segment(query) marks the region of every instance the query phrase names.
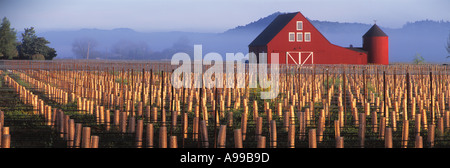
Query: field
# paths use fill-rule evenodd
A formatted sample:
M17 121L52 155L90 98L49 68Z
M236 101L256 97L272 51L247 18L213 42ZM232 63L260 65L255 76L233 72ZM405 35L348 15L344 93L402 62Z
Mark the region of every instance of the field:
M415 65L401 64L385 66L373 65L358 66L348 65L281 66L279 77L279 95L274 99L260 99L260 93L269 90L260 87L252 88L248 87L249 77L253 75L248 73L222 78L235 78L239 81L245 81L245 88L174 88L170 83L173 70L178 68L168 62L70 61L1 61L0 96L1 146L5 148L202 148L401 148L417 148L450 147L450 92L447 66L437 65Z

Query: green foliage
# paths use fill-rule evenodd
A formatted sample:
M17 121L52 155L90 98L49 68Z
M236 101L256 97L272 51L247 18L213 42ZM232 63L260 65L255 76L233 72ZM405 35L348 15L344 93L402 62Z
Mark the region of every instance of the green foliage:
M369 94L371 93L375 93L375 87L376 87L372 82L368 81L367 82L367 90Z
M46 45L50 43L50 42L45 39L46 38L36 36L35 31L33 27L29 28L25 28L25 32L23 33L22 34L22 41L19 45L18 47L19 55L19 59L26 59L28 60L33 58L32 56L36 54L40 54L43 55L46 60L50 60L54 58L56 56L56 52L54 48L51 48Z
M33 55L32 56L32 60L45 60L45 59L44 55L40 54L35 54Z
M29 28L25 28L25 32L23 33L22 34L22 41L20 45L18 46L19 52L19 58L22 59L27 59L29 60L33 54L37 54L37 47L35 43L34 42L35 39L37 39L37 36L35 35L35 31L33 27Z
M342 81L340 77L338 77L334 78L334 81L332 77L329 77L328 80L324 80L323 82L323 86L326 88L327 87L327 83L328 83L328 87L331 88L333 86L335 87L333 88L338 88Z
M16 33L14 29L10 28L10 24L9 20L5 17L4 17L1 24L0 29L0 59L12 59L16 57L17 57L18 53L16 47Z
M122 83L122 79L119 77L120 78L116 78L115 81L117 83ZM123 79L123 84L125 85L129 84L128 83L127 79Z
M423 64L425 61L423 57L418 53L414 56L413 63L416 64Z

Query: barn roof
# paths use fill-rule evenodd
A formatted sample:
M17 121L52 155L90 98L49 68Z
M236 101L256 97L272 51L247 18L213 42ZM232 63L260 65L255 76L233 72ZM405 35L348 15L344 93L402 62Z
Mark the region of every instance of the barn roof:
M388 36L375 24L362 36L365 37L371 37L384 36Z
M251 46L264 46L268 44L287 24L295 17L297 13L287 13L289 14L284 14L278 15L262 32L248 45Z

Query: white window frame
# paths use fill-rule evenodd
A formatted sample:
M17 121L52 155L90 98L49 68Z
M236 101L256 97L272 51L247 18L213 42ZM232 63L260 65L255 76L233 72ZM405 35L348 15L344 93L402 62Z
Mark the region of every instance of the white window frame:
M311 42L311 33L309 32L305 32L304 35L305 35L304 40L306 42ZM309 38L307 38L307 35L309 35Z
M298 32L297 31L296 36L297 34L296 39L297 37L296 41L299 42L303 42L303 32Z
M296 26L297 30L303 30L303 22L301 21L297 21L297 22ZM299 23L301 23L301 27L299 27Z
M295 32L289 32L289 38L288 36L289 42L295 42ZM291 34L293 37L293 39L291 39Z

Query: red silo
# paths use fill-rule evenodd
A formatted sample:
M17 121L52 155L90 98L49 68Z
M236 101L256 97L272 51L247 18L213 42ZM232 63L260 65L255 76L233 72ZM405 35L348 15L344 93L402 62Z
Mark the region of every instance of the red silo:
M389 56L388 37L375 23L363 36L363 49L367 51L368 52L367 57L367 62L370 64L375 64L388 65L389 63Z

